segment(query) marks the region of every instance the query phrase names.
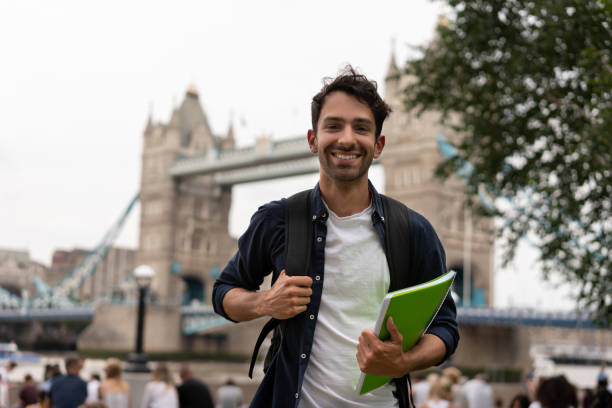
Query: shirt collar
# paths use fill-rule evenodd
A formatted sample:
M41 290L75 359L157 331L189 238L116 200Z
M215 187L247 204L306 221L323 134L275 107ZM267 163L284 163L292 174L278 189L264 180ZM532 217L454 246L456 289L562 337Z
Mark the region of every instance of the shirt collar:
M325 219L327 218L327 210L322 200L321 195L319 183L317 182L313 190L311 200L312 217L313 221L320 218ZM382 201L380 195L374 187L370 180L368 180L368 186L370 191L372 195L374 207L373 220L380 220L384 221L384 214L383 210Z

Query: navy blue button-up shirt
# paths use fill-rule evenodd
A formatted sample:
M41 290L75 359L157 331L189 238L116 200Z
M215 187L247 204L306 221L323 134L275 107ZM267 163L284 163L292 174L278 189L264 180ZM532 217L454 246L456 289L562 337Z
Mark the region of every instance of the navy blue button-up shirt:
M326 233L327 210L321 199L318 183L311 194L311 205L313 228L313 242L308 274L313 280L311 301L306 312L287 320L283 338L279 351L267 372L251 404L254 407L298 407L302 383L311 352L324 281L324 256ZM216 312L230 320L223 308L223 298L229 290L238 287L254 291L258 290L265 276L272 273L274 281L285 267L285 199L263 205L252 217L248 229L238 240L238 250L215 282L213 293L213 305ZM445 253L432 225L418 213L411 211L411 264L405 271L427 271L425 282L446 272ZM459 338L456 320L456 309L451 297L447 297L427 332L439 337L446 346L446 358L455 351ZM370 182L375 209L372 216L373 225L385 249L385 223L381 198Z

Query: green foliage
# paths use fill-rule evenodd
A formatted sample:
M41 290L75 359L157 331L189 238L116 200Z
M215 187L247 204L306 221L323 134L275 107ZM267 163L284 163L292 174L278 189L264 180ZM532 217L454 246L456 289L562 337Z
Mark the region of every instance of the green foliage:
M438 110L464 139L457 143L458 156L441 164L437 174L446 178L468 161L475 167L466 188L472 197L483 186L497 195L511 197L514 205L504 208L498 204L496 211L505 221L499 233L507 239L505 261L512 259L519 239L531 231L537 238L545 277L554 271L577 288L580 306L596 311L601 322L609 326L612 321L612 279L610 250L612 246L612 4L609 0L549 0L531 1L517 0L467 1L447 0L451 11L448 20L438 24L435 39L429 47L423 48L421 57L407 62L406 72L417 79L404 90L407 109Z

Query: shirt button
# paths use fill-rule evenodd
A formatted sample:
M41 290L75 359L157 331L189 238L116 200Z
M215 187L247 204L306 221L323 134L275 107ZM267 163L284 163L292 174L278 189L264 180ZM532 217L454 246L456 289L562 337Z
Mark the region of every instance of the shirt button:
M327 215L327 213L323 213L322 216L323 217L325 218Z
M315 280L319 281L320 280L320 276L318 274L316 277L315 275Z
M297 398L298 400L299 395L297 392L295 395L296 400Z
M316 220L317 216L315 215L313 215L312 218L314 220Z
M315 316L312 314L309 316L311 320L314 320Z
M306 354L302 353L304 354L301 354L301 358L304 359L306 358Z
M317 242L320 242L318 243L322 242L322 237L317 237Z
M381 220L384 221L385 221L385 220L384 216L381 216Z

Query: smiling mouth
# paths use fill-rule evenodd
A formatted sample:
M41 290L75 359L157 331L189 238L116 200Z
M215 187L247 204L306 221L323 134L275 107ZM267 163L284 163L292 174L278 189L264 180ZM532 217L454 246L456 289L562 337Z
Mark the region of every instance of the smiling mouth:
M355 159L359 156L356 154L350 154L336 153L332 153L333 156L342 160L350 160Z

